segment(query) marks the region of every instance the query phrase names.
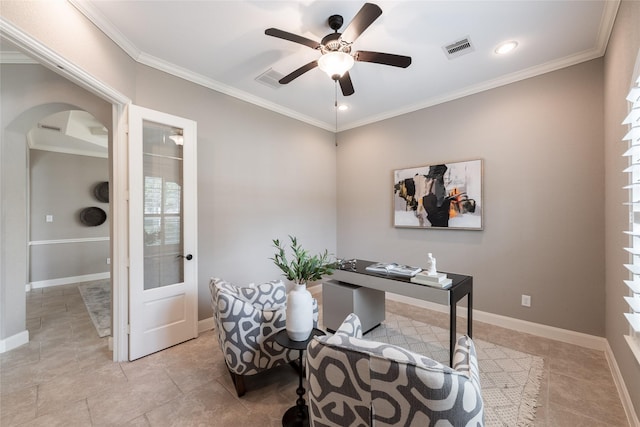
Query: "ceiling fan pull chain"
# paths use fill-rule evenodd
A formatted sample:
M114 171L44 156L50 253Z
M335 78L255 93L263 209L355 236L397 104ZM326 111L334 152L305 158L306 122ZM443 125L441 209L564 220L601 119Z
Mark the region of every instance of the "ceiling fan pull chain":
M338 92L338 82L336 79L334 82L334 92L335 102L334 106L335 112L335 131L334 135L335 145L337 148L338 144L337 134L338 132L338 104L337 100Z

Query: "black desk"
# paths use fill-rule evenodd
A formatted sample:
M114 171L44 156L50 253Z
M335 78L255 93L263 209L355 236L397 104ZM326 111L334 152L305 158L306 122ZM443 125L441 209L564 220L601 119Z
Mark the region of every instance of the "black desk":
M289 408L285 413L282 419L282 423L283 427L309 427L309 421L308 408L303 397L305 390L303 386L303 362L302 358L304 349L305 351L308 344L314 336L325 335L324 331L314 328L311 333L308 339L304 341L292 341L284 329L278 332L275 337L276 342L282 346L289 349L295 349L299 351L299 386L296 391L298 398L296 402L296 406Z
M473 276L463 275L445 272L452 281L451 287L444 289L419 284L411 282L410 278L370 272L366 270L366 267L376 262L357 259L355 269L337 269L331 278L337 281L359 286L370 288L385 292L389 292L414 298L450 306L450 365L452 365L456 338L456 315L458 302L466 296L468 305L467 332L470 338L472 334L473 281Z

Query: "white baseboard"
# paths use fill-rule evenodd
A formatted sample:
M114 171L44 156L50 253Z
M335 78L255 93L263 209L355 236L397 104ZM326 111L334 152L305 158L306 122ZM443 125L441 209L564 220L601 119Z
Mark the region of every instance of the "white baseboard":
M605 338L549 326L495 314L474 310L474 320L541 337L572 344L591 349L604 351L607 360L617 389L621 399L627 418L632 426L640 426L640 422L634 410L633 404L629 395L623 378L608 342ZM420 307L439 312L448 313L448 306L446 306L386 292L386 298L392 300ZM214 319L211 317L198 321L198 333L214 329ZM307 288L315 296L322 292L322 287L318 285ZM458 314L463 317L467 317L467 307L458 307Z
M559 328L485 312L473 310L473 316L474 320L541 337L568 343L595 350L606 351L607 342L605 338ZM440 312L446 313L450 312L448 306L429 302L386 292L387 299L404 303ZM467 317L467 307L458 307L457 312L460 317Z
M198 334L211 330L215 329L215 324L213 316L208 318L204 319L198 321Z
M474 320L541 337L550 339L604 352L618 392L628 420L631 426L640 426L640 421L637 416L632 401L610 345L605 338L549 326L481 311L473 310ZM387 292L385 298L440 312L448 313L448 307L441 305L398 295ZM460 307L457 312L460 316L467 317L467 307Z
M623 377L620 371L612 350L608 342L606 344L605 355L613 377L614 382L620 397L628 421L630 426L640 426L640 421L634 409L633 403L629 394Z
M481 311L473 310L474 320L480 321L489 324L537 336L601 351L605 351L608 346L608 342L605 338L549 326ZM386 292L386 298L392 300L435 311L445 313L449 312L448 306L443 305ZM199 332L213 329L214 325L213 317L201 320L200 319L198 328ZM309 292L313 295L319 295L322 291L322 285L316 285L308 288ZM462 317L467 317L467 307L458 307L457 314Z
M0 340L0 354L14 349L29 342L29 331L25 330L8 338Z
M40 281L32 282L26 285L26 291L28 292L32 289L36 289L57 286L88 281L96 280L109 279L111 274L108 271L103 273L97 273L78 276L67 277Z

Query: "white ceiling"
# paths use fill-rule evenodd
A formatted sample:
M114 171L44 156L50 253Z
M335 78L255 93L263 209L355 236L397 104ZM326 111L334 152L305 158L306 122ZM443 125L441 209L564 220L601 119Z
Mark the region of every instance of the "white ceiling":
M28 132L27 139L29 148L70 154L108 158L108 130L93 116L87 112L79 110L68 110L51 115L40 120L37 125Z
M343 130L426 107L602 56L605 50L619 1L576 0L532 1L374 1L384 12L354 43L353 50L368 50L412 56L412 64L405 69L357 61L350 73L356 93L344 98L338 89L338 102L349 105L349 110L338 114L338 129ZM318 41L331 32L326 20L330 15L339 14L344 17L343 31L362 5L363 1L128 1L70 0L81 11L137 61L225 93L329 130L336 130L336 113L334 107L335 83L319 69L313 69L288 84L273 88L255 80L258 76L271 69L285 75L320 56L319 52L302 45L265 35L263 30L273 27ZM442 47L468 36L476 50L455 59L448 59ZM506 40L518 40L519 47L509 55L499 56L494 53L495 46Z

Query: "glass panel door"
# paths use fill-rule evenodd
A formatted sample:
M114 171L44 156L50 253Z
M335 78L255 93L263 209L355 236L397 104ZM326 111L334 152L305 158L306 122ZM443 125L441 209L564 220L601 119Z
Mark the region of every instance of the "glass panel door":
M133 360L196 337L198 322L197 233L197 125L194 121L141 107L133 105L129 107L129 332L129 360Z
M144 290L166 286L184 281L184 263L182 255L183 241L183 198L182 194L183 158L183 129L151 122L144 120L143 125L143 161L144 197L143 204L144 226Z

